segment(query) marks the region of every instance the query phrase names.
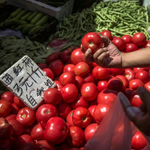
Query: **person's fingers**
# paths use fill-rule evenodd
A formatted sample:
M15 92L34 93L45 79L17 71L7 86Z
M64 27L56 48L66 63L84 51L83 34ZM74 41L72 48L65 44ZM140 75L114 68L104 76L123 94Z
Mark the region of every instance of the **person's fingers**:
M95 61L97 64L103 67L107 67L108 65L107 59L105 58L107 58L109 54L105 52L103 52L100 56L99 55Z
M137 90L138 93L140 97L143 102L145 107L146 107L146 109L150 114L150 93L147 89L143 87L139 87Z
M83 47L81 43L80 48L83 53L85 53L85 49L84 51Z
M90 48L85 52L84 57L86 62L90 62L93 61L93 57L92 50Z
M109 38L106 36L101 36L102 40L104 44L104 47L107 47L110 43L111 42Z

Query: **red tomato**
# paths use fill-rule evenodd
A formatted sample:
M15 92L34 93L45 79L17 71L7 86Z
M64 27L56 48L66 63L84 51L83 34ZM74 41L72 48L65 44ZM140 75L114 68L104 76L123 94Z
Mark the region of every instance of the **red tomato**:
M13 140L11 138L7 138L7 139L0 140L0 149L3 150L12 150L13 148Z
M121 71L122 73L124 69L120 68L109 68L110 74L113 75L117 75L121 74Z
M75 80L76 82L74 73L70 72L66 72L62 73L59 77L59 81L60 81L62 85L71 84L75 84Z
M89 102L85 100L84 99L79 93L77 97L78 98L74 99L76 100L71 103L71 107L74 109L81 106L82 107L88 108L89 106Z
M9 91L6 91L1 94L1 99L4 100L9 101L7 102L13 103L14 95L13 93Z
M90 68L88 64L85 62L80 62L76 64L74 68L74 74L77 76L84 76L90 72Z
M62 96L60 91L58 89L54 88L48 88L44 93L44 99L45 103L49 104L56 105L62 100Z
M80 89L83 83L84 83L84 79L83 78L79 76L75 76L75 80L76 80L75 84L79 91L80 91Z
M55 150L55 147L53 143L48 142L45 140L40 140L36 141L36 143L37 147L41 150Z
M150 93L150 81L148 81L148 82L144 84L144 86Z
M127 43L125 44L132 43L132 37L129 35L123 35L121 38Z
M56 88L59 92L61 90L63 86L60 81L54 80L54 81L56 85Z
M140 71L135 74L135 78L138 79L140 79L144 84L148 82L150 78L150 76L148 72L144 70Z
M107 84L107 88L113 90L118 91L122 91L123 89L123 83L121 79L117 77L112 77L112 78L108 80Z
M10 113L13 114L17 114L20 109L15 103L12 103L12 109Z
M74 126L74 124L72 119L73 111L75 110L71 110L67 116L66 118L66 122L70 125L68 126Z
M76 126L71 126L69 132L69 133L66 140L67 142L66 143L71 147L76 147L81 146L81 145L84 141L84 133L82 129L80 127Z
M72 102L76 99L78 95L78 91L77 87L73 84L67 84L62 88L61 92L63 100L67 103L71 103Z
M15 142L14 149L18 150L22 147L27 143L32 142L33 144L33 140L31 136L27 134L23 134L21 135L17 138Z
M57 57L56 53L54 53L50 54L50 55L46 57L46 64L48 65L52 62L58 59L58 55Z
M114 101L116 97L118 92L113 90L107 89L106 89L102 91L98 94L97 101L98 104L103 103L107 103L112 104Z
M132 92L129 97L130 102L132 106L138 107L143 103L139 95L136 90Z
M44 73L45 71L46 76L47 76L53 80L54 79L54 75L51 69L47 68L42 69L43 71Z
M8 121L12 119L16 119L16 114L11 114L7 116L4 118Z
M4 140L5 139L10 138L13 132L13 128L12 127L4 117L0 117L0 140Z
M129 81L129 87L130 89L135 90L139 87L141 86L144 87L144 83L139 79L131 79L133 80Z
M13 130L13 134L12 135L13 137L17 137L21 135L23 132L23 126L20 122L15 119L10 119L12 120L8 120L8 123L12 126Z
M73 51L71 54L71 60L74 65L75 65L80 62L85 62L84 53L80 50L82 49L78 48L74 50Z
M94 105L90 105L88 108L89 112L90 110L91 117L91 121L92 123L95 122L94 116L93 115L95 108L97 105L98 104L92 104Z
M60 144L61 143L65 140L67 136L69 131L68 127L66 123L62 118L58 117L53 117L49 119L46 125L44 132L44 139L49 142L56 144Z
M113 44L115 44L117 48L121 51L124 51L126 47L126 43L125 42L122 38L117 37L112 40Z
M77 126L81 128L85 128L87 126L91 123L91 117L90 113L88 109L84 107L76 107L78 108L74 109L72 117L73 121L73 123Z
M48 65L45 63L39 63L37 64L41 70L42 69L48 68Z
M16 120L17 120L25 126L29 126L33 124L35 120L35 111L27 107L23 107L25 108L21 108L18 112L17 117L16 115Z
M84 76L83 77L85 83L86 83L90 82L95 83L95 79L91 73L89 73Z
M128 88L129 82L125 76L123 75L117 75L116 78L117 76L120 80L121 78L121 80L123 84L123 90L126 90L127 86Z
M0 117L5 117L11 112L12 108L12 106L10 102L5 100L0 99Z
M21 107L25 107L25 105L16 95L14 98L14 102L17 106L23 108Z
M68 49L67 49L62 52L61 53L61 59L63 63L67 63L70 58L71 54L71 51Z
M125 50L126 52L130 52L138 50L138 46L136 44L132 43L128 43L127 45L126 43L126 49Z
M66 64L63 69L63 72L70 72L74 73L74 69L75 65L73 64Z
M99 66L95 66L97 67L94 67L92 71L92 75L97 79L102 79L100 80L106 79L110 76L110 72L108 68L104 68Z
M135 33L132 38L132 42L138 46L142 46L146 44L146 37L144 33L140 32L136 33Z
M58 58L57 60L53 61L49 64L49 67L52 71L55 77L56 76L57 76L61 74L63 70L63 66L64 68L62 61L61 62Z
M92 51L92 53L95 53L98 49L102 47L103 42L100 36L95 32L90 32L86 34L85 34L83 38L82 39L81 44L82 42L83 49L86 51L89 47Z
M38 122L42 122L41 121L46 123L51 117L53 117L58 116L58 112L55 106L51 104L45 104L41 105L41 106L37 108L36 113L36 118Z
M143 47L145 48L150 46L150 41L149 39Z
M137 131L132 138L132 147L135 149L143 149L147 144L147 140L146 139L140 131Z
M88 101L92 101L97 98L99 92L97 86L93 83L84 83L81 87L80 92L83 98Z
M100 80L102 81L98 81L97 86L97 87L100 92L105 89L107 88L107 82L109 81L105 80Z
M101 103L99 104L95 107L95 109L93 115L95 120L97 124L101 124L100 123L103 119L107 112L108 112L111 105L107 103Z
M113 37L112 36L111 32L108 30L104 30L101 32L102 36L107 36L111 41Z
M136 68L133 68L134 73L138 73L137 72L145 70L146 69L139 67L141 68L138 67L134 67Z
M85 137L86 142L92 138L97 129L99 125L97 123L94 123L90 124L86 127L84 131Z
M31 142L28 142L24 144L19 150L32 150L30 149L35 150L41 150L39 149L38 149L37 145L35 143Z
M62 117L60 118L66 119L67 116L72 109L71 108L70 104L67 103L63 101L62 101L56 106L58 113L59 117Z
M124 90L124 94L125 94L127 98L129 98L131 94L133 91L133 90L129 88L126 88L125 92Z
M35 140L43 140L44 138L44 131L40 123L37 124L32 128L31 133L31 137Z
M133 79L134 79L135 75L134 71L132 69L128 68L126 68L123 73L123 74L128 80L129 81Z

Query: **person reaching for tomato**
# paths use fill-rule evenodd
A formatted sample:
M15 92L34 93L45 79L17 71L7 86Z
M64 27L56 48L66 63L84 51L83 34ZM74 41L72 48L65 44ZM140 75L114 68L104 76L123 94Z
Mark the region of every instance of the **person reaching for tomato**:
M101 36L104 46L100 48L93 54L90 48L86 51L84 51L82 45L81 46L81 51L84 52L86 62L94 62L98 65L102 67L109 68L124 68L143 67L150 67L150 47L147 47L141 50L134 51L125 53L119 50L112 42L108 37L104 36ZM142 105L139 106L141 107L135 107L131 106L130 102L125 95L121 92L118 93L119 98L123 108L125 112L128 117L136 126L139 130L143 132L146 136L150 136L150 93L147 89L143 87L138 87L137 91L140 96L141 100L143 101Z

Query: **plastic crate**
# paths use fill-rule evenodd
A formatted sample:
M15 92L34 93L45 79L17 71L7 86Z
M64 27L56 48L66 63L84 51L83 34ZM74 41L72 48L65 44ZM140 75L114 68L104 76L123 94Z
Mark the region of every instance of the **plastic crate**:
M74 0L72 0L68 1L65 5L58 7L54 7L43 3L35 0L8 0L7 3L21 8L30 10L31 11L39 11L54 17L58 19L62 19L64 17L69 16L67 15L72 14L74 2Z

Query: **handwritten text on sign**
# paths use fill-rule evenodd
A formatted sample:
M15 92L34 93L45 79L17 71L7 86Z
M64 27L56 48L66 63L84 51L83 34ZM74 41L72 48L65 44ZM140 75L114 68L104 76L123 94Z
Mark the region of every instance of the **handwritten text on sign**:
M43 95L46 89L47 90L49 88L55 87L56 84L49 78L45 75L45 74L31 58L26 55L25 56L15 63L12 67L7 70L1 75L0 76L0 81L11 91L18 97L29 107L32 109L34 109L41 103L43 99Z

